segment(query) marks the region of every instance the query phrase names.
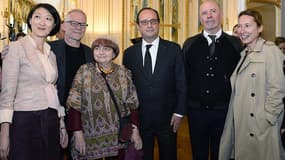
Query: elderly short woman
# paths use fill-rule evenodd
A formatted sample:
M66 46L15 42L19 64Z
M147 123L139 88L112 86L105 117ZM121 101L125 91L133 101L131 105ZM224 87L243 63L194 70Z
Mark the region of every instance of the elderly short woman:
M115 160L118 155L119 151L122 147L119 142L118 138L119 120L115 104L117 103L121 116L132 115L133 129L132 140L135 144L136 149L142 149L142 144L141 139L137 128L138 124L137 116L135 116L138 105L138 100L135 88L132 81L131 73L123 66L118 65L112 62L119 55L119 47L114 41L108 38L98 38L93 42L92 47L95 62L82 65L77 72L67 101L68 110L69 110L68 126L69 130L73 131L72 144L72 155L73 159L98 159L106 157L111 157ZM116 102L111 97L110 89L113 93ZM110 88L108 89L107 83L109 84Z

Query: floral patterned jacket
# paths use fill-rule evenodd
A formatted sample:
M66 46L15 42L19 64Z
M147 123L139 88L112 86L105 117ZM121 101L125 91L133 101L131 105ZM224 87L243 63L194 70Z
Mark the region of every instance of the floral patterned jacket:
M104 157L115 156L118 154L119 145L118 142L118 129L119 125L118 116L115 106L110 95L105 81L97 67L92 62L81 66L77 72L71 89L67 101L68 110L74 109L80 112L82 129L84 133L85 140L87 144L87 155L81 159L95 159ZM136 110L138 107L138 100L136 91L131 76L131 72L124 67L113 63L114 69L112 73L106 75L106 78L116 98L122 117L130 114L132 110ZM73 158L78 159L78 153L74 148L72 151Z

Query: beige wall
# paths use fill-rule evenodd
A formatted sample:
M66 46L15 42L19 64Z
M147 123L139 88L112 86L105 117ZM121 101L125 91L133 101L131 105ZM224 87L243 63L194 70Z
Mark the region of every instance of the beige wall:
M68 0L33 0L36 2L44 2L53 4L57 8L61 15L74 8L81 8L86 12L88 19L88 26L86 34L83 41L89 46L96 36L104 34L110 34L118 41L121 49L122 50L131 45L130 39L135 37L134 30L135 26L134 21L134 17L132 9L132 3L140 3L144 0ZM285 21L281 22L281 13L285 12L271 4L260 4L252 3L247 6L246 5L247 0L223 0L223 5L224 17L223 26L225 31L231 31L233 26L237 23L237 17L239 12L246 7L258 9L263 14L265 26L264 29L264 37L269 40L273 40L276 35L281 34L281 24L284 25ZM199 22L198 18L199 0L179 0L178 3L178 37L173 38L181 45L187 37L191 36L199 32ZM1 12L0 23L0 31L2 35L7 36L7 28L5 25L5 20L3 17L4 10L8 7L8 0L0 0L0 8ZM160 5L161 1L155 0L149 0L148 6L158 9ZM161 36L166 39L172 40L171 35L167 28L163 28ZM166 10L172 6L166 6L171 3L169 0L165 0L165 15L171 18L170 11ZM164 22L168 25L171 25L171 19L167 18ZM1 41L0 40L0 50L5 42ZM116 61L121 64L121 56Z
M266 5L254 8L252 8L260 12L262 16L264 25L263 30L262 36L264 39L274 41L275 37L276 29L276 19L273 17L277 16L275 14L275 7L272 5Z
M277 22L278 12L276 11L281 9L279 8L272 4L259 4L251 3L253 4L248 4L248 8L251 8L256 10L260 12L261 13L264 25L262 35L263 38L267 40L274 41L275 38L281 27L280 24L280 22Z

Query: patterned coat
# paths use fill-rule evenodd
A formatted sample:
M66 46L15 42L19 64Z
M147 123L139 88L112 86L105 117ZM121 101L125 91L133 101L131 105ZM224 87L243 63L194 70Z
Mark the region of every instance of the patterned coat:
M119 124L117 112L104 79L98 69L92 63L88 63L81 66L77 72L67 101L68 108L72 107L81 113L81 118L83 131L86 143L87 143L87 152L85 157L77 157L78 153L72 144L72 155L74 159L95 159L104 157L117 156L119 147L118 142L118 130ZM107 75L106 78L116 98L122 117L130 114L130 111L137 109L138 103L137 94L131 78L131 72L124 67L114 64L114 72Z

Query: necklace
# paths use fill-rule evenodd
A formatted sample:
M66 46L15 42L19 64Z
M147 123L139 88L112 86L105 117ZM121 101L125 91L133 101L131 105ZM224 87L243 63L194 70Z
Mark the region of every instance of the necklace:
M114 70L114 69L112 64L110 69L104 69L102 66L98 65L99 70L105 74L109 74L113 72Z

